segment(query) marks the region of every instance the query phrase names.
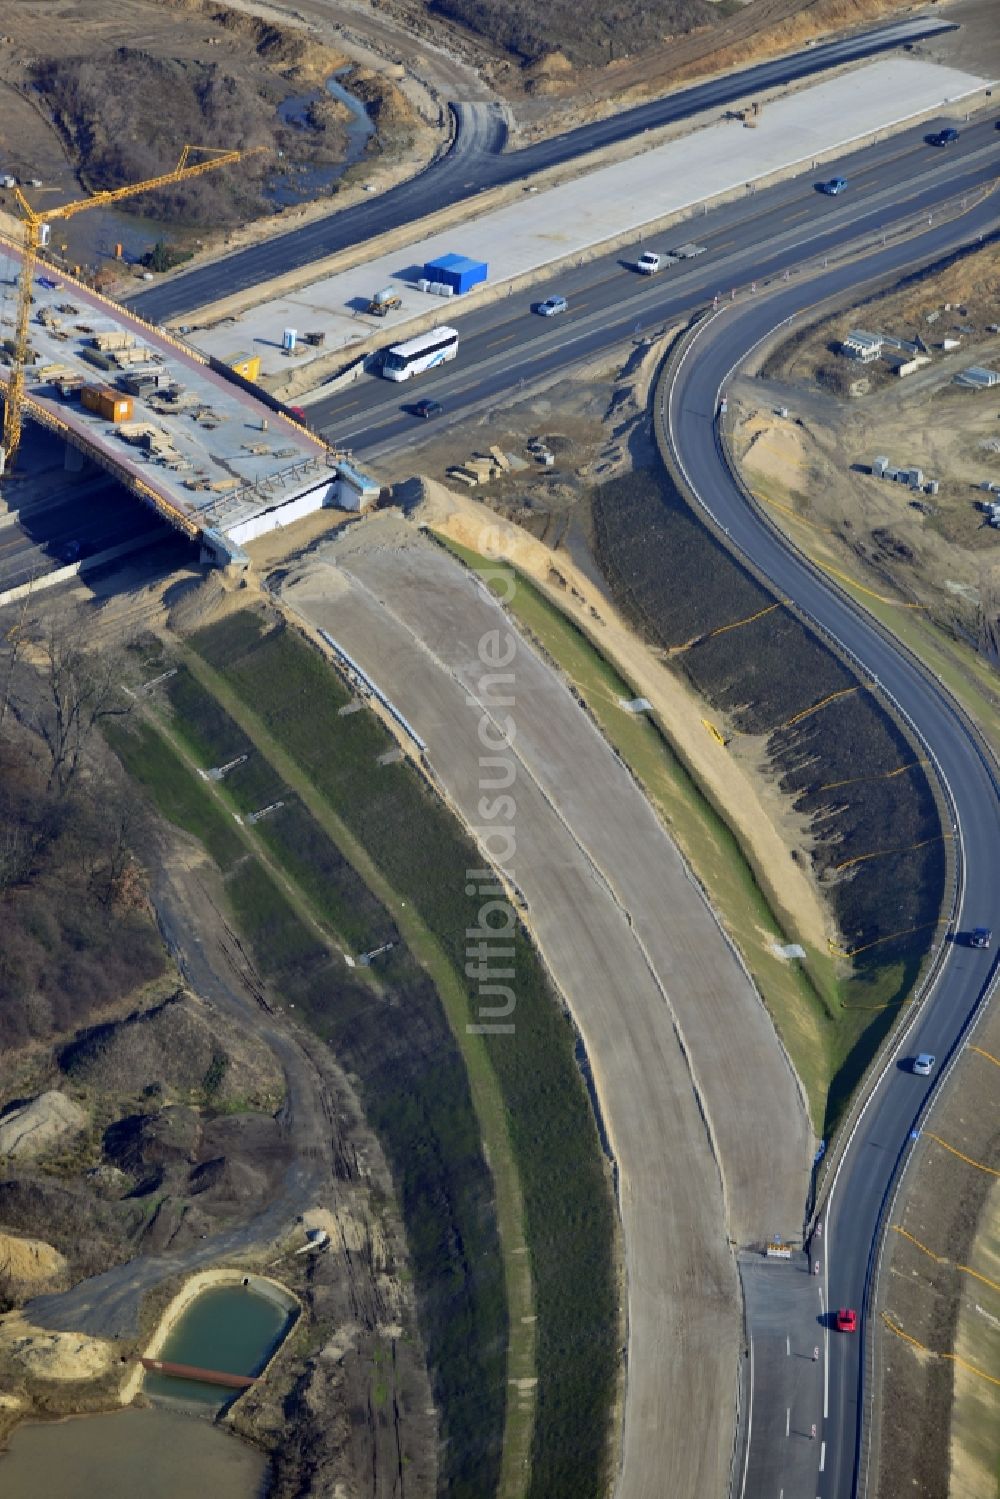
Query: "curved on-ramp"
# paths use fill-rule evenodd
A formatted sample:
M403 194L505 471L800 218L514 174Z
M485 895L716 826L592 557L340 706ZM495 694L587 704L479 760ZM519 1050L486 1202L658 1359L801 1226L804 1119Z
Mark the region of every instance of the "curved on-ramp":
M1000 788L995 763L974 730L940 682L786 540L750 500L728 466L716 429L720 400L730 377L765 337L820 301L925 263L998 228L997 200L991 196L956 223L934 226L918 237L831 271L814 281L733 307L708 320L690 342L667 393L667 424L673 451L691 494L730 544L852 658L872 691L886 695L914 726L934 763L952 811L960 873L953 927L946 937L934 982L882 1053L823 1207L824 1232L810 1251L822 1271L814 1286L806 1264L781 1271L808 1287L779 1330L771 1320L765 1334L821 1351L803 1370L788 1365L788 1379L757 1379L745 1461L737 1472L736 1494L764 1498L780 1490L836 1499L869 1494L868 1406L870 1379L872 1289L884 1212L906 1163L908 1143L996 980L998 960L953 939L976 924L1000 928ZM860 1337L829 1336L827 1309L845 1305L863 1308ZM934 1052L940 1061L936 1078L921 1079L895 1065L903 1048ZM784 1400L811 1380L815 1388L804 1428L796 1432ZM754 1336L754 1316L766 1314L748 1303L749 1333Z

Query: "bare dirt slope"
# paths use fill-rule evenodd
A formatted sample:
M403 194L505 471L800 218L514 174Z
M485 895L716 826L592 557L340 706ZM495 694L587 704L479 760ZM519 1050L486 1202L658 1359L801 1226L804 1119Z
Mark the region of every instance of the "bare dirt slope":
M825 318L773 352L764 363L762 378L741 380L735 388L740 414L735 447L754 489L783 515L809 529L812 545L857 574L857 569L922 608L949 633L974 644L994 664L1000 649L1000 531L986 524L984 483L1000 482L1000 447L995 392L961 389L953 377L971 365L1000 366L1000 335L994 332L1000 280L1000 252L992 245L933 274ZM931 361L916 373L899 380L881 360L863 367L839 354L840 341L855 327L925 342ZM870 467L880 454L897 467L918 467L940 486L933 495L873 478ZM853 399L847 388L859 379L871 388Z
M322 91L334 71L352 69L345 83L363 98L376 125L376 137L363 162L413 155L421 109L438 124L438 108L418 94L409 99L398 85L407 76L372 52L328 30L322 37L275 12L264 20L243 9L195 0L120 0L99 8L73 0L20 0L4 12L4 43L0 51L0 172L43 183L30 194L41 209L97 189L113 188L170 170L185 144L263 152L230 169L125 205L125 211L149 213L176 236L186 229L211 234L226 226L276 215L282 203L315 196L328 204L337 187L335 167L346 158L349 111ZM90 251L89 219L65 224L58 237L75 252ZM279 105L292 97L303 101L297 124L279 115ZM12 193L0 190L0 206L13 209Z
M626 1250L630 1331L622 1495L654 1495L668 1466L680 1493L721 1493L728 1468L739 1327L738 1294L727 1236L744 1242L799 1229L812 1145L800 1094L762 1005L646 801L551 669L519 641L513 665L516 854L510 871L527 902L527 921L581 1028L618 1171ZM353 533L292 573L282 592L286 605L332 633L367 669L427 741L430 764L459 811L473 828L480 824L477 735L482 696L476 644L491 631L508 629L500 608L457 565L391 516Z
M901 1493L932 1499L946 1493L956 1499L995 1499L1000 1448L1000 1426L996 1419L996 1385L1000 1375L1000 1190L997 1180L1000 1157L996 1104L1000 1072L1000 1012L995 1003L967 1046L924 1128L907 1173L906 1187L892 1219L880 1311L890 1320L879 1329L882 1409L879 1499L894 1499Z

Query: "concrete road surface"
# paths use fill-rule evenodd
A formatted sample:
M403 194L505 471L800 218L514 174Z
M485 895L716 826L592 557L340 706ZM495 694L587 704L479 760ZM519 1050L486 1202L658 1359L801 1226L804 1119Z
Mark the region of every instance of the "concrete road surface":
M908 19L827 43L674 93L515 152L501 154L506 135L504 118L495 106L473 105L452 106L459 111L455 148L422 173L381 196L210 264L138 294L131 302L137 312L158 323L380 235L487 188L508 183L708 109L723 107L735 100L874 55L952 27L948 21L930 16Z
M773 1232L800 1233L813 1144L800 1092L762 1003L666 834L633 780L551 667L520 640L514 648L510 687L485 685L479 645L497 630L506 648L509 623L498 605L469 573L403 523L385 516L324 549L285 582L282 598L291 608L332 635L367 671L428 744L428 760L450 798L473 828L481 822L481 774L480 721L487 715L494 736L509 713L515 727L512 746L515 854L508 871L527 901L527 920L583 1035L608 1136L619 1170L628 1288L629 1348L621 1493L629 1499L662 1499L665 1472L676 1495L722 1495L728 1476L741 1327L734 1261L728 1240L755 1241ZM513 698L509 709L495 702L498 690Z

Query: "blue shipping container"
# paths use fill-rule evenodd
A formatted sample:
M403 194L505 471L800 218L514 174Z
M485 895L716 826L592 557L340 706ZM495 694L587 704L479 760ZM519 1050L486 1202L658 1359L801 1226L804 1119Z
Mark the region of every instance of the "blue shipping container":
M427 280L449 285L455 295L462 295L478 283L486 281L488 274L487 263L471 259L465 256L449 253L424 264L424 276Z

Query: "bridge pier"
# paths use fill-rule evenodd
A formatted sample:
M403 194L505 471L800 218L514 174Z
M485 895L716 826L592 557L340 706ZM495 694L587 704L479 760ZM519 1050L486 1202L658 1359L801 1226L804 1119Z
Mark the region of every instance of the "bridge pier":
M82 472L86 464L86 457L79 447L68 443L64 447L64 471L71 474L78 474Z

